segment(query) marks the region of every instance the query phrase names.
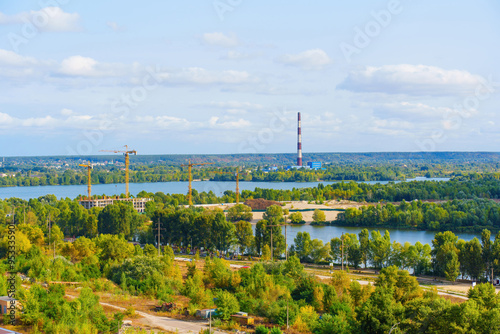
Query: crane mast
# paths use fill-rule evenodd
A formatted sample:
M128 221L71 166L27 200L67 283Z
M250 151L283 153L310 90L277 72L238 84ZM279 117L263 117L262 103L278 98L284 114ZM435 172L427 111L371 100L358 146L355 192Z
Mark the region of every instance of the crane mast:
M129 154L133 154L136 155L138 151L134 150L128 150L128 146L126 144L125 146L125 150L101 150L99 151L104 152L123 153L125 157L125 174L126 194L126 198L129 198Z
M192 199L192 167L195 166L200 166L210 164L215 164L213 163L191 163L191 159L190 158L188 164L182 164L181 167L188 167L188 171L189 177L188 175L189 180L188 193L188 199L190 207L192 204L193 206Z
M93 169L93 165L89 163L87 164L79 164L79 166L86 167L87 169L88 175L87 173L88 181L88 200L92 199L91 198L91 170Z

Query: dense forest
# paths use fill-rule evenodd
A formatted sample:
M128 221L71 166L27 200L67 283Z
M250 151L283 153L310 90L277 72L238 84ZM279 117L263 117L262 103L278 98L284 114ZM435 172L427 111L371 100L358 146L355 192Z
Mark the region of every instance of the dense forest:
M8 242L6 230L14 222L17 253L14 271L28 276L32 281L28 290L17 278L17 296L25 307L19 317L21 324L31 326L32 332L57 333L112 333L127 313L134 314L134 309L107 315L99 304L98 293L141 297L162 302L174 301L192 313L197 309L217 307L215 325L238 329L230 321L230 315L240 311L263 317L273 328L273 333L281 333L288 322L293 333L387 333L392 329L394 333L447 333L458 332L493 333L500 329L500 297L490 283L480 284L468 292L469 301L457 304L438 296L436 290L423 290L408 270L416 274L430 274L454 281L460 275L485 282L491 272L500 273L500 233L492 240L489 230L483 230L481 240L461 241L451 232L438 232L430 245L392 242L389 232L363 230L358 234L346 234L327 243L311 238L307 232L298 234L288 250L288 259L284 259L285 247L280 227L285 221L285 213L279 205L269 206L254 232L247 220L251 219L251 210L243 205L236 206L226 215L219 209L173 207L160 201L150 202L146 215L140 215L127 203L118 203L102 209L85 210L74 200L59 200L50 195L27 201L11 199L0 201L0 232L3 237L0 243L0 295L6 294L8 261L6 257ZM303 262L329 263L345 261L350 268L369 267L381 270L374 286L363 286L352 280L345 271L335 270L331 279L322 282L303 268ZM258 257L262 261L241 270L232 270L226 260L210 255L229 254L234 252ZM65 299L65 288L57 283L44 288L39 283L52 281L83 282L78 299ZM187 273L182 273L174 260L175 252L195 253L194 261L187 264ZM156 244L158 223L161 227L160 245ZM257 326L256 333L268 333L266 328ZM78 237L72 242L63 241L64 236ZM138 237L143 247L130 243ZM162 248L159 256L157 246Z
M313 153L304 160L323 161L323 168L318 170L304 169L287 170L287 166L294 165L294 156L289 154L258 155L170 156L131 156L130 182L163 182L188 180L187 168L179 166L191 158L193 162L210 162L214 164L193 168L193 179L234 181L237 167L240 171L240 180L251 181L290 182L354 180L352 181L389 181L404 180L416 177L458 177L475 173L496 173L500 168L500 155L496 153L440 153ZM125 179L123 156L91 156L87 157L23 157L9 158L0 165L0 186L76 185L87 183L86 170L77 165L89 161L95 165L92 175L92 184L124 183Z

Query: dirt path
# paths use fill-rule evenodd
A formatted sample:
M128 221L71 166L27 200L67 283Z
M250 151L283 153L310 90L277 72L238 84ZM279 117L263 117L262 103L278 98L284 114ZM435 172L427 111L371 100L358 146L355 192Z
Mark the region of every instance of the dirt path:
M198 334L201 330L208 329L209 325L208 321L185 321L171 318L163 316L157 316L146 313L140 311L136 311L136 314L140 315L144 319L138 320L142 323L151 327L158 328L164 330L182 334ZM106 306L121 311L126 311L125 308L104 302L100 302L101 306ZM219 334L223 334L226 332L218 331L212 329L212 333ZM66 295L67 297L72 298L76 298L76 296L70 295Z

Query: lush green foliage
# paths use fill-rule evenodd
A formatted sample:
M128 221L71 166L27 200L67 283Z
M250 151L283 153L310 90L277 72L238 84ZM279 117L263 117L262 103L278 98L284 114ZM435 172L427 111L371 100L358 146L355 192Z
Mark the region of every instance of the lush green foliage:
M334 224L349 226L376 227L407 228L430 230L478 231L480 231L485 228L492 229L500 229L500 204L492 200L478 199L471 200L455 200L442 203L430 203L419 201L413 201L410 203L403 200L399 205L394 205L390 203L385 205L365 206L359 209L355 208L349 208L344 212L339 213Z

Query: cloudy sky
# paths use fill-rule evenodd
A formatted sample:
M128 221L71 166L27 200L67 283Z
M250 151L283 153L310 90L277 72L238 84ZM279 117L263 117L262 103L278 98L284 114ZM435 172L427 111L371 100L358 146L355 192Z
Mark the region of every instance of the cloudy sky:
M304 152L433 151L499 151L500 99L500 2L496 0L441 0L291 1L235 0L145 1L110 0L104 1L40 0L36 1L1 1L0 13L0 156L94 154L104 149L117 149L127 144L142 154L295 152L296 148L296 113L302 112Z

